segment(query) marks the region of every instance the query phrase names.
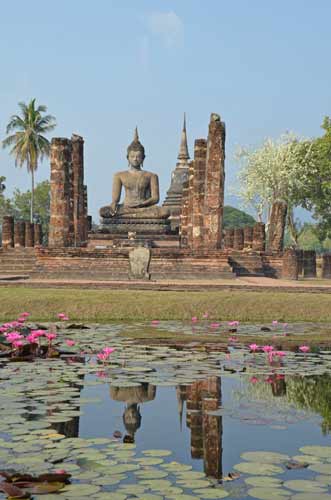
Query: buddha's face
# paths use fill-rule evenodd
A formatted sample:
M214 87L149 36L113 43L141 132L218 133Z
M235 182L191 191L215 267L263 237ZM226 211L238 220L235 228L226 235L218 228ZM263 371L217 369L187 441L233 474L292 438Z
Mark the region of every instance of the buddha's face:
M130 151L128 155L128 161L130 165L131 166L135 168L139 167L143 162L144 159L141 151Z

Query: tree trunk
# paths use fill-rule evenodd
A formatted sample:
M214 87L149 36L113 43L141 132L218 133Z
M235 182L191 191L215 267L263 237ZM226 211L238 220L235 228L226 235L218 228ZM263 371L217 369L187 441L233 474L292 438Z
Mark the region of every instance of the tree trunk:
M33 223L34 221L33 216L34 218L34 168L31 168L31 203L30 222Z

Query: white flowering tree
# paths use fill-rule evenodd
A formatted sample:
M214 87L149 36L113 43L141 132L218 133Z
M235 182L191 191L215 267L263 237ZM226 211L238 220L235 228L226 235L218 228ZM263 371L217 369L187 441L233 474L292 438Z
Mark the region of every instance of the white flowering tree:
M281 136L278 140L266 139L261 146L255 149L239 148L235 156L241 167L239 174L240 189L238 194L246 207L251 207L256 211L259 221L264 221L268 227L272 204L277 201L282 201L286 203L288 211L289 227L292 237L296 241L295 224L293 218L293 209L299 196L298 196L308 177L314 174L315 169L311 141L300 139L290 132Z

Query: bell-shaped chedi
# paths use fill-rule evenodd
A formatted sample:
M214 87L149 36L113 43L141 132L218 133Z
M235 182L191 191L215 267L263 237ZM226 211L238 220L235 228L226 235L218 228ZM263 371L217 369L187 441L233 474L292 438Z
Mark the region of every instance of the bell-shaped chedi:
M178 156L178 160L175 168L171 175L171 183L164 202L162 205L170 209L170 214L171 226L173 230L177 230L179 226L179 220L182 206L183 188L184 184L188 181L189 173L189 160L190 158L188 150L186 126L186 117L184 113L184 119Z

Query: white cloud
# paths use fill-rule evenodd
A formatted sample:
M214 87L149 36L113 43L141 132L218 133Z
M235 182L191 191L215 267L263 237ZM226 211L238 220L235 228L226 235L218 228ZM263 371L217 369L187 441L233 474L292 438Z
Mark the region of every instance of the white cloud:
M167 47L172 47L178 44L181 40L183 33L183 24L181 20L175 12L171 11L167 12L153 12L147 15L147 19L148 27L151 33L156 36L159 36Z

